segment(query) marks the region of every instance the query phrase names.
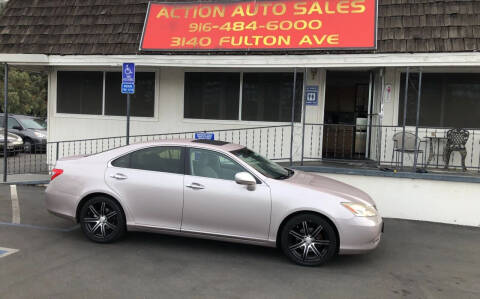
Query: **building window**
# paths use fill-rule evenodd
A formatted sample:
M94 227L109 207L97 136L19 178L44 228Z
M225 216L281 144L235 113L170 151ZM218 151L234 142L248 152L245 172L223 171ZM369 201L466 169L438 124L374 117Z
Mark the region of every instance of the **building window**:
M131 116L142 117L154 117L155 78L155 73L151 72L144 72L142 73L136 73L135 77L135 94L131 94ZM126 103L127 95L121 93L120 83L122 80L120 72L107 72L105 76L105 115L122 116L126 116Z
M57 74L57 113L87 114L102 115L102 110L103 77L103 72L64 71L59 71Z
M447 127L476 128L480 128L480 74L454 73L425 73L422 75L421 98L419 125L429 127ZM411 126L415 126L416 122L417 106L417 101L419 77L418 73L409 74L409 79L407 103L406 125ZM402 73L401 80L401 86L399 104L399 125L403 125L405 84L406 75Z
M293 82L294 73L214 73L186 72L185 79L184 118L206 119L260 121L281 122L291 122ZM303 85L303 73L297 73L295 111L294 120L299 123L301 117ZM242 92L242 98L240 98L240 88Z
M294 73L244 73L243 77L242 106L242 120L257 121L286 122L291 122L292 114L293 79ZM301 117L303 82L303 73L297 73L296 86L296 91L294 113L294 121L299 122Z
M59 71L57 74L57 113L84 114L118 116L126 116L126 95L121 93L121 72L101 72L71 71ZM135 93L131 95L131 116L140 117L153 117L155 104L155 72L136 72ZM104 113L102 110L104 106Z
M184 118L209 119L216 119L233 120L238 119L239 95L239 91L240 73L210 73L189 72L185 74Z

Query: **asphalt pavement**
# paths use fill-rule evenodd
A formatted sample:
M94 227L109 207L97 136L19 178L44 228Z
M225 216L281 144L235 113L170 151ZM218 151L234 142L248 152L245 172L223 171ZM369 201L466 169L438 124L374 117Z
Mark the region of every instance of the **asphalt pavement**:
M366 255L340 256L323 267L303 267L292 264L277 249L221 242L145 233L130 233L122 241L112 244L98 244L88 241L75 224L49 214L45 209L43 187L19 186L15 188L18 200L12 200L10 186L0 184L0 299L15 298L457 298L480 298L480 228L465 227L432 223L389 219L385 219L385 233L378 249ZM1 258L1 255L10 249L19 250ZM19 223L11 224L16 217Z

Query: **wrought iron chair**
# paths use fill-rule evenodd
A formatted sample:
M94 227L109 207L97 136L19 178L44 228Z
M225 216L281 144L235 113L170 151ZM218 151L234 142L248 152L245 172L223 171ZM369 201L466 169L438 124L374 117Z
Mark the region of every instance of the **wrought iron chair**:
M458 151L461 155L462 168L464 172L467 170L465 164L465 160L467 155L466 144L469 138L469 132L465 129L456 128L448 131L446 135L447 137L447 142L445 146L444 153L445 165L445 169L448 169L451 155L454 151Z
M394 134L392 139L394 143L392 155L392 163L395 155L395 162L398 167L400 160L400 155L403 151L404 154L412 154L418 158L418 154L422 154L422 165L424 165L425 155L425 151L420 149L422 142L419 138L415 136L415 134L409 132L405 132L405 146L402 146L403 138L403 132L398 132ZM417 146L415 149L415 140L417 140Z

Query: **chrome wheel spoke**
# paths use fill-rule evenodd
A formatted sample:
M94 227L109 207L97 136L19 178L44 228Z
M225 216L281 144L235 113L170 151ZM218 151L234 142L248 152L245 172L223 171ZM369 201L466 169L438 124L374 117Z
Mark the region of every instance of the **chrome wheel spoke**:
M102 225L100 224L102 223L98 222L91 228L91 232L95 234L96 230Z
M295 250L296 250L301 247L305 245L305 242L303 241L301 242L300 242L296 244L290 246L289 249L294 251Z
M100 211L101 215L105 215L105 208L106 204L107 203L103 202L101 204L101 213Z
M117 215L117 211L113 211L109 213L106 215L106 218L108 219L116 215Z
M96 223L100 220L97 218L85 218L84 217L83 222L88 223Z
M115 231L116 229L117 231L117 226L112 224L108 222L106 222L105 225L106 227L110 228L110 229Z
M312 244L310 247L313 253L317 256L321 256L321 254L316 247L315 244Z
M316 229L312 232L312 235L311 233L312 238L316 238L321 231L322 231L323 227L320 225L318 225Z
M303 236L302 236L298 233L292 230L288 233L291 235L300 240L303 240Z
M310 245L305 245L304 248L302 256L302 259L305 260L307 258L310 247Z
M309 234L307 221L303 221L302 224L303 229L304 231L304 235L307 236Z
M312 243L316 245L326 246L330 245L330 241L328 240L316 240Z
M100 215L95 209L92 204L91 206L90 204L89 209L93 214L95 217L100 217Z
M101 237L104 238L105 238L106 234L105 228L105 224L101 224L103 225L100 225L100 229Z

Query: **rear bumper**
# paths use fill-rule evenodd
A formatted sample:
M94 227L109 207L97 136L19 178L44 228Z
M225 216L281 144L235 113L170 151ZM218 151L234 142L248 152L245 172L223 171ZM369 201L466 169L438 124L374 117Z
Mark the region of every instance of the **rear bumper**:
M384 227L383 219L379 216L373 217L356 217L341 227L340 236L340 243L339 254L356 254L365 253L374 250L380 243Z
M62 218L69 219L76 222L76 207L75 202L76 202L74 197L68 194L64 193L54 192L48 186L45 192L46 196L46 207L49 212L53 214Z

